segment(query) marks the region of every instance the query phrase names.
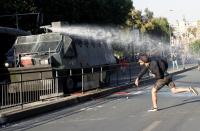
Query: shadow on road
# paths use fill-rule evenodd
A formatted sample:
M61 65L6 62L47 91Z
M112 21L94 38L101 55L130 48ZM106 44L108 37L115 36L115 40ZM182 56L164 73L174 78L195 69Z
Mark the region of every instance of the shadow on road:
M187 75L173 75L173 80L176 80L181 79L185 77L187 77Z
M182 83L186 84L184 83L188 84L195 85L200 85L200 82L188 81L183 81L177 80L176 82Z
M200 99L191 101L187 101L192 99L187 99L186 101L185 99L183 103L181 103L167 107L159 109L159 111L169 109L175 107L181 106L187 104L193 103L200 102Z

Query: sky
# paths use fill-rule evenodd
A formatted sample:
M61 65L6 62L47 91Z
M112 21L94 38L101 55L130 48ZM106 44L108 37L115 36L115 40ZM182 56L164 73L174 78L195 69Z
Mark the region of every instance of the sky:
M133 2L133 6L138 10L142 10L140 11L144 12L144 9L147 8L154 13L154 17L166 17L171 24L175 24L177 20L180 21L185 17L186 21L190 22L194 22L195 21L200 20L200 1L198 0L132 0Z

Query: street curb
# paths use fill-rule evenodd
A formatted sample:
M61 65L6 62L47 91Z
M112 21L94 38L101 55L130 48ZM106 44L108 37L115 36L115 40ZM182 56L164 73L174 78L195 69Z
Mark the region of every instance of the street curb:
M171 74L176 75L190 70L197 68L197 66L195 66L181 70L171 73Z
M11 123L17 121L27 118L42 114L47 112L62 108L67 107L74 106L77 104L85 102L90 100L93 99L109 95L113 93L118 91L123 90L130 88L130 86L118 86L120 87L109 88L111 89L106 89L102 91L99 89L101 91L94 92L96 93L87 94L84 96L78 96L70 98L63 98L56 101L52 101L52 102L41 105L36 106L28 108L23 109L18 111L13 112L5 113L0 114L0 125L3 125L7 123Z
M44 104L33 107L28 108L21 110L13 112L5 113L1 113L0 116L0 125L5 125L3 124L15 122L23 119L28 118L35 116L51 111L62 108L71 106L75 106L76 104L81 103L97 98L107 96L115 92L128 89L131 87L133 87L133 85L134 84L130 83L129 84L121 86L109 88L107 89L100 89L95 91L95 92L80 96L76 96L70 97L59 98L55 101L53 101L49 103ZM175 72L170 73L174 75L178 74L197 68L197 66L195 66L182 70L177 71ZM149 83L154 81L154 78L149 78L151 79L146 79L142 81L141 80L141 84Z

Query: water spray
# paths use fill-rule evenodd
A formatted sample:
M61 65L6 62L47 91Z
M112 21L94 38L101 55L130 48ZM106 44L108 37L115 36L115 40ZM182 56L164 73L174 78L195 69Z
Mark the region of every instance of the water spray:
M77 36L86 38L90 38L99 40L103 40L111 44L119 45L122 49L127 50L125 52L139 53L144 52L150 55L156 55L163 56L168 58L172 52L172 50L178 52L180 57L183 54L190 54L188 53L182 53L177 51L179 51L178 47L173 46L173 47L168 43L162 41L162 38L151 35L144 34L139 32L139 30L135 29L123 29L118 27L110 26L106 26L84 25L75 25L63 24L60 22L53 22L51 26L46 26L40 27L47 30L51 30L53 32L58 32L63 33L69 35ZM183 64L183 59L182 62Z

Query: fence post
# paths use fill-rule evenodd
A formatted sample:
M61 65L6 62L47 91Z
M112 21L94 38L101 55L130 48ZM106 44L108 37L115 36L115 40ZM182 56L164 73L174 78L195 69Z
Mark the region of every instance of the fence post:
M132 63L129 63L129 67L130 79L130 84L131 82L131 78L132 80L131 75L131 69Z
M91 72L92 70L92 78L94 78L94 69L93 66ZM99 86L95 89L98 91ZM96 79L95 78L95 80L96 80Z
M100 80L102 83L103 79L103 68L101 66L101 68Z
M119 83L118 81L119 77L118 75L120 74L118 73L119 71L118 69L116 74L117 80L117 86ZM121 69L120 70L121 72Z
M84 69L82 67L81 71L82 79L82 95L84 92Z
M58 79L58 71L56 69L56 74L55 83L54 87L55 85L55 93L58 94L58 83L59 85L58 81L59 77ZM57 98L58 98L58 97L57 96Z
M72 76L72 70L70 68L70 76Z
M20 99L21 107L23 110L23 96L22 83L22 73L20 73Z
M4 92L3 87L3 86L4 85L0 84L0 88L1 92L0 90L1 94L1 97L0 95L1 100L0 109L1 109L3 105L3 102L4 98L3 100L4 94L3 90Z

